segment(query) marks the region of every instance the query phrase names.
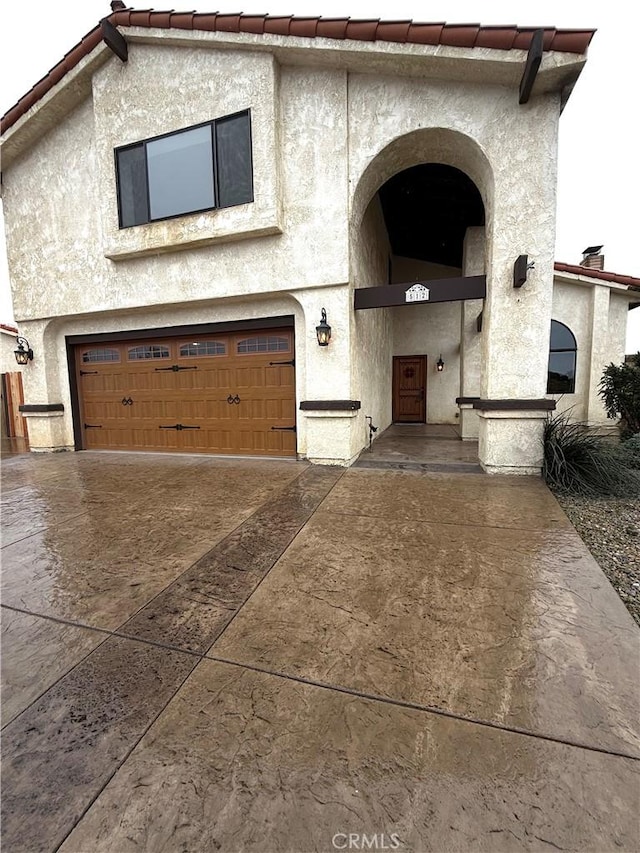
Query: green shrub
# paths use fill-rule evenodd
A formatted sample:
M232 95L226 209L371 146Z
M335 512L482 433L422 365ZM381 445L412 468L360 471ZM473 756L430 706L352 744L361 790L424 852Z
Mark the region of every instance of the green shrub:
M620 449L624 461L627 467L637 470L640 470L640 433L637 433L623 442Z
M640 432L640 352L621 365L610 364L605 370L599 385L599 394L603 401L607 414L611 418L621 417L620 427L621 437L625 438Z
M550 487L566 493L588 495L631 495L640 494L640 476L627 467L621 446L605 437L594 434L585 423L571 422L565 412L548 417L545 425L543 442L544 448L543 477Z

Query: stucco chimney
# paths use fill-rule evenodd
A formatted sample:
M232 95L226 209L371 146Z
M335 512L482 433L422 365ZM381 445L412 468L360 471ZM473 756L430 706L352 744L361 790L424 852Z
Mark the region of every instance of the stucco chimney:
M604 270L604 256L601 252L603 245L598 246L588 246L583 252L583 257L580 265L590 269Z

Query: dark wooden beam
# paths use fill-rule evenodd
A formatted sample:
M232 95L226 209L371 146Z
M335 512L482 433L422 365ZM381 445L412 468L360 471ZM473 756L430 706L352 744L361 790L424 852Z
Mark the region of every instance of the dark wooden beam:
M473 408L482 411L526 411L530 410L541 411L553 411L556 407L556 400L544 398L542 399L477 399L473 401Z
M126 40L118 30L108 20L104 19L101 22L101 29L103 41L122 62L127 62L128 58L128 48Z
M18 408L21 413L39 413L59 411L64 411L64 403L44 403L42 404L20 404Z
M300 410L307 411L355 411L361 409L361 401L357 400L316 400L314 401L302 401L299 406Z
M434 302L460 301L470 299L480 299L486 297L486 275L472 276L441 279L356 289L354 293L354 307L358 310L373 308L407 305L412 306ZM422 299L414 300L407 296L407 292L418 285L428 290L428 299Z
M524 71L520 84L519 91L519 104L522 105L528 102L541 62L543 54L543 49L544 29L537 29L533 34L530 44Z

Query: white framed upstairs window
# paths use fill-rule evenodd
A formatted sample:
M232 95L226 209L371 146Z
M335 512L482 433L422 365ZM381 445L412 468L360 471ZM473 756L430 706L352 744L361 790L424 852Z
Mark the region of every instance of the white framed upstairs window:
M115 149L119 223L121 229L180 216L253 202L253 172L250 112L248 110L202 124L145 140Z

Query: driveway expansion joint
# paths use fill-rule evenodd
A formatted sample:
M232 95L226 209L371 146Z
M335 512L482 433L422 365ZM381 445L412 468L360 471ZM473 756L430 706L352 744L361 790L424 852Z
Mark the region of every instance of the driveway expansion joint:
M548 742L628 760L640 762L640 754L632 754L596 746L577 741L513 726L502 725L493 721L457 713L436 707L371 693L335 684L331 684L314 679L299 676L215 655L209 652L202 658L290 681L367 700L435 715L472 724Z

